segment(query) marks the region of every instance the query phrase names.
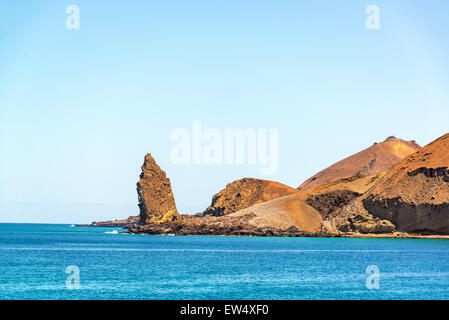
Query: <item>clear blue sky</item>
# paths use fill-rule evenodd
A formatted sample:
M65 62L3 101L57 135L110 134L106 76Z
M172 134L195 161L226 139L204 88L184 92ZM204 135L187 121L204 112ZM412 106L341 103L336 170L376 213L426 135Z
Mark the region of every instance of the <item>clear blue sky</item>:
M0 2L0 221L80 223L139 214L135 187L145 153L151 152L170 178L179 211L183 213L197 213L208 207L212 196L229 182L246 176L261 177L257 166L175 165L170 162L170 133L177 128L190 129L194 120L201 120L205 128L262 128L279 130L279 171L269 178L295 187L318 171L337 161L393 134L404 139L414 139L423 145L449 131L449 1L343 1L325 0L311 1L211 0L167 1L34 1L16 0ZM73 3L80 8L80 30L68 30L65 26L65 7ZM366 7L373 4L380 7L380 30L369 30L365 27Z

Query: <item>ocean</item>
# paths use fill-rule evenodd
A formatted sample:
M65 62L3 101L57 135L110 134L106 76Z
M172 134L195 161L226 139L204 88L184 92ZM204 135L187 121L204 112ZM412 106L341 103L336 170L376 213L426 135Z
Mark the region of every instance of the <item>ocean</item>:
M196 236L159 236L120 234L118 228L73 227L68 225L34 224L0 224L0 299L240 299L273 299L277 300L308 299L449 299L449 241L445 240L287 238Z

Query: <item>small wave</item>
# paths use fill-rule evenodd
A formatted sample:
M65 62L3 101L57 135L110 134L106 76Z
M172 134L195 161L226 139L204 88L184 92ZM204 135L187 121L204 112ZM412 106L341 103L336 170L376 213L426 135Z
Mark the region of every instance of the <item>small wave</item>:
M114 230L105 232L103 233L107 234L118 234L118 231L117 230Z

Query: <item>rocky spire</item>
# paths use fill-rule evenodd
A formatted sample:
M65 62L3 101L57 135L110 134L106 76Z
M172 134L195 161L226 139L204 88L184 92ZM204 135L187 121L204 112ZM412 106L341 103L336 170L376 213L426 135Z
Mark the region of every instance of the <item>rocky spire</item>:
M140 224L157 223L161 223L169 221L177 220L179 216L171 187L170 180L166 177L166 173L157 165L151 154L147 154L141 168L142 172L140 176L140 180L137 183L137 189L140 212Z

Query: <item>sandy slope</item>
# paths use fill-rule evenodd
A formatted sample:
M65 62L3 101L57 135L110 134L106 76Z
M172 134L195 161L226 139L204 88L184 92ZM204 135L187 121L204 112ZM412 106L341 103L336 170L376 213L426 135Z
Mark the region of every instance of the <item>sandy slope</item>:
M300 231L314 232L318 232L321 228L322 219L320 214L314 209L306 204L307 193L299 192L294 194L286 196L259 204L239 211L231 214L229 216L234 217L243 216L250 213L254 213L257 216L249 221L250 224L259 227L273 227L281 229L285 229L291 226L296 226Z

